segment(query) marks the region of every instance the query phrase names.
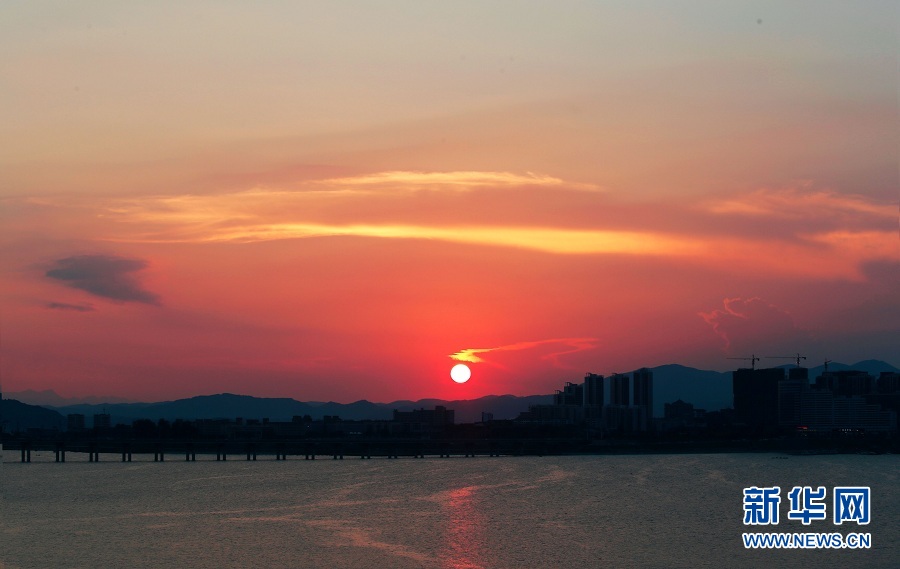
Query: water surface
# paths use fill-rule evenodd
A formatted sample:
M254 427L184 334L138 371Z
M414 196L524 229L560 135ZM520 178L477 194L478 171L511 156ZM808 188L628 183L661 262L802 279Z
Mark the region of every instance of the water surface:
M0 566L6 568L108 567L437 568L740 567L900 567L900 502L898 457L845 455L779 457L771 454L738 454L418 459L274 460L217 462L213 460L119 463L111 455L98 464L70 452L67 464L55 464L51 453L34 453L32 464L19 464L9 451L2 469L3 502L0 523ZM742 547L742 488L753 485L782 487L782 523L771 531L871 531L872 550L812 551L748 551ZM855 485L872 486L872 523L858 528L832 525L830 519L807 526L786 519L788 489L795 485L826 486Z

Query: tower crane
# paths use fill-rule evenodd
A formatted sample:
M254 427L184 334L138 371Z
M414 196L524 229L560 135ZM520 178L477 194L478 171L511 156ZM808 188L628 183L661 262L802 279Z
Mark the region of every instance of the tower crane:
M751 357L731 357L726 359L737 360L743 360L747 361L747 360L751 361L751 369L755 369L755 363L761 359L753 354L752 353Z
M800 359L805 360L808 358L798 353L793 356L766 356L766 358L771 359L792 359L796 361L796 365L800 368Z

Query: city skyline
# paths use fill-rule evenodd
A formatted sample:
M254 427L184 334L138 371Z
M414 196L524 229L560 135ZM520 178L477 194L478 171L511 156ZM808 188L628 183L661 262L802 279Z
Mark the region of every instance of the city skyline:
M689 6L540 5L498 2L464 6L421 4L207 8L191 1L172 10L128 2L110 6L86 1L77 8L12 5L0 25L3 77L0 168L0 380L5 391L52 390L64 396L108 395L150 401L224 392L314 400L472 399L491 394L549 393L565 378L674 363L719 371L736 367L732 357L806 355L807 363L880 359L894 365L900 332L895 5L694 4ZM471 380L455 384L448 373L459 362L471 367Z

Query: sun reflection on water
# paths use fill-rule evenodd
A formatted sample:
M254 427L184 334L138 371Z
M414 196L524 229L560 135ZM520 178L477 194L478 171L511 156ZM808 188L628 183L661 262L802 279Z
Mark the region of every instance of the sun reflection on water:
M475 496L477 486L469 486L450 491L445 494L446 499L442 502L442 506L446 512L448 525L448 529L446 533L447 547L442 558L443 566L447 569L480 569L484 567L482 563L485 525L485 517Z

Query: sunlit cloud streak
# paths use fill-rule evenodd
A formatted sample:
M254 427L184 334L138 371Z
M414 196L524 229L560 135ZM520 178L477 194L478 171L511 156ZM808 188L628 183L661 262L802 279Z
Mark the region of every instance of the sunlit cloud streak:
M646 233L623 231L596 231L517 227L436 227L401 225L332 225L293 223L289 224L265 224L217 228L205 228L205 232L174 234L169 237L149 235L130 238L122 241L153 243L178 242L234 242L241 243L328 236L348 236L403 239L425 239L470 244L520 248L559 254L584 254L613 253L675 255L702 252L707 246L696 240Z
M511 187L534 186L557 187L589 191L600 191L596 185L575 183L550 176L531 173L519 174L508 172L469 171L431 172L403 171L389 171L350 177L329 179L321 183L322 186L347 187L369 187L378 186L382 187L403 188L410 190L445 189L470 190L482 187Z
M118 199L96 199L92 207L100 221L95 238L117 243L250 243L294 239L336 237L425 240L526 250L559 255L624 255L671 258L730 271L768 270L795 276L864 279L860 266L869 260L898 259L895 207L857 195L846 195L802 183L782 189L760 189L723 200L710 199L693 205L674 202L627 203L595 187L531 173L460 171L437 172L391 171L297 183L293 188L261 188L217 194L160 195ZM92 206L84 200L72 207L83 213Z
M517 351L534 349L544 346L558 346L558 348L550 353L540 356L541 360L552 362L554 366L566 369L571 369L560 362L560 357L596 348L600 339L588 337L580 337L578 338L560 338L532 341L527 341L490 348L468 348L455 353L448 356L453 360L475 364L486 363L498 367L504 367L499 364L486 359L481 355L499 352Z

